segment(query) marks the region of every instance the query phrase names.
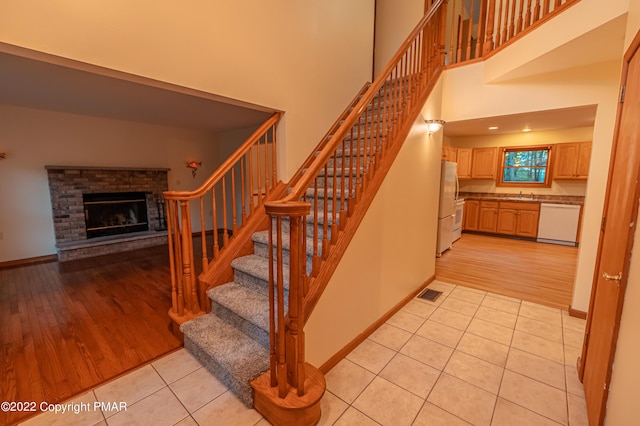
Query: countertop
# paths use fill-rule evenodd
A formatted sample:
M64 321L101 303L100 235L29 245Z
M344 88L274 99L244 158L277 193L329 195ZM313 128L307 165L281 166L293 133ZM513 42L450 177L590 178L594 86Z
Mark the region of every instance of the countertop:
M461 192L458 197L467 200L478 200L497 201L520 202L527 202L550 203L557 204L580 205L584 205L584 196L549 195L534 194L532 199L530 194L526 195L503 193L485 193Z

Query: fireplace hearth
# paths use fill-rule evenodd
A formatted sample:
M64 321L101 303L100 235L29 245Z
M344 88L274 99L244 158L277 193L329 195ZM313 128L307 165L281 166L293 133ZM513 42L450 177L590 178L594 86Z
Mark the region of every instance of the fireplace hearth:
M146 196L145 192L118 192L116 193L105 193L83 194L83 200L85 216L87 239L99 237L145 231L149 231Z

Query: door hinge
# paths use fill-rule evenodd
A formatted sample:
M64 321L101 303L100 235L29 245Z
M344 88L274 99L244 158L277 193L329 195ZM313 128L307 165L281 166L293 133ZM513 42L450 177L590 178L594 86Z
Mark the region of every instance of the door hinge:
M602 217L601 226L601 232L604 232L605 231L606 223L606 216L604 216Z
M621 86L620 95L620 103L622 103L624 102L626 90L626 86Z

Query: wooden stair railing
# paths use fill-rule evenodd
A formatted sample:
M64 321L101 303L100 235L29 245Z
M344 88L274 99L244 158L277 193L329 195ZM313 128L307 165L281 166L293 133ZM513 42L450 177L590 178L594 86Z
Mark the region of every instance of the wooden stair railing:
M403 44L389 63L367 90L320 151L312 154L304 168L289 184L285 195L278 201L264 203L269 217L269 241L270 333L271 337L270 370L253 381L255 408L273 424L316 424L320 415L319 401L324 391L324 378L319 370L305 362L304 327L354 233L382 182L409 131L443 69L446 7L447 0L437 0ZM285 258L283 234L286 221L289 229L289 277L285 276ZM285 283L288 277L289 293L285 302ZM308 240L313 247L307 248Z
M264 216L264 202L282 195L278 190L276 155L276 127L281 114L277 111L264 123L195 191L168 191L163 194L166 206L171 283L172 304L169 314L173 321L174 334L180 336L178 325L210 310L210 304L206 295L207 288L205 283L197 279L198 273L207 274L213 265L225 252L239 233L259 215L260 208ZM199 246L194 244L194 234L192 223L195 217L199 222ZM200 265L195 264L195 252L200 256Z
M446 61L447 65L457 64L480 59L505 47L528 32L581 0L449 0L449 7L452 11L449 15L447 25L448 41L446 49Z

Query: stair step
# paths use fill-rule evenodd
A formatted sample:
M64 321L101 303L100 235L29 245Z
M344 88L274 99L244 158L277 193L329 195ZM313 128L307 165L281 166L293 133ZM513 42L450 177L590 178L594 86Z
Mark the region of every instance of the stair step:
M254 254L259 256L268 257L268 242L269 235L268 237L269 230L257 232L252 235L252 239L254 243ZM289 266L290 244L290 236L289 232L283 230L282 240L283 254L283 262ZM308 236L307 235L306 242L307 265L310 273L311 258L313 254L313 238ZM318 254L321 255L322 242L320 241L318 245ZM276 243L276 237L274 232L273 241L274 247Z
M234 270L234 282L244 285L255 291L268 295L269 285L269 275L268 258L254 254L233 259L231 265ZM289 283L289 268L287 264L283 264L283 275L285 295L288 295Z
M181 325L180 329L184 335L184 347L203 365L229 389L248 407L253 407L253 392L249 382L264 372L269 369L269 350L234 327L211 313L198 317Z
M217 316L233 326L258 342L268 349L270 344L269 339L269 299L268 294L256 291L247 286L234 282L230 282L210 289L207 294L211 300L212 312ZM286 311L286 304L287 298L285 298L285 313Z

